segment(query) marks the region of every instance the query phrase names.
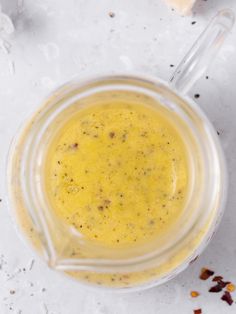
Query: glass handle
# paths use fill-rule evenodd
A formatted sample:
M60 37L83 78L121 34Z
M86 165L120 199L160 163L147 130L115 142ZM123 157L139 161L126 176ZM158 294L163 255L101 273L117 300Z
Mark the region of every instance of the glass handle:
M210 64L218 52L223 43L233 26L235 21L235 17L233 11L229 9L224 9L226 10L219 11L207 27L199 37L190 50L186 55L178 66L170 79L170 85L175 89L183 93L187 93L188 91L199 78L203 75Z

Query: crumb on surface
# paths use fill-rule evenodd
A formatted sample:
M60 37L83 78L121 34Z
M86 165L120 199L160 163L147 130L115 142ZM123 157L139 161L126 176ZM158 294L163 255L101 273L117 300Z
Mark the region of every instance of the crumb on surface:
M110 11L108 14L111 18L114 18L115 17L115 13Z

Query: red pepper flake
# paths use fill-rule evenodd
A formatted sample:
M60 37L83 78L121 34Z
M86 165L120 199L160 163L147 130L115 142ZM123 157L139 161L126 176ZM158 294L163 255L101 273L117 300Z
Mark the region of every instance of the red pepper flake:
M218 282L222 280L224 278L221 276L216 276L211 280L215 282L215 281Z
M223 288L224 288L229 284L231 283L229 282L228 282L221 280L224 278L221 276L216 276L213 278L214 279L212 280L217 282L217 285L216 285L211 288L210 288L209 292L219 292L223 290Z
M213 293L217 293L222 291L223 288L222 287L220 284L218 284L214 286L209 289L209 292Z
M228 281L222 281L222 280L218 282L222 287L223 288L224 288L229 284L231 283Z
M201 273L199 278L202 280L206 280L214 274L214 271L212 271L206 268L202 268Z
M226 288L228 292L232 292L235 291L235 285L231 283L229 283L226 287Z
M191 291L190 294L192 298L195 298L199 296L201 294L197 291Z
M233 301L233 300L230 293L227 291L225 291L224 294L221 299L226 302L230 305L232 305Z
M216 281L219 285L221 285L222 288L224 288L228 285L232 283L228 281L223 281L222 279L224 278L221 276L215 276L212 280L212 281Z
M195 311L194 309L194 314L202 314L202 310L200 309L196 309Z

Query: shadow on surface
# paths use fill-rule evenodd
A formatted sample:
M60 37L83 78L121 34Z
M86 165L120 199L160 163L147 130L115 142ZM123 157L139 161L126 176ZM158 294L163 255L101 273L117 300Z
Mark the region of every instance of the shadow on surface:
M206 1L198 0L197 1L193 9L193 13L199 15L204 16L208 14L210 10L211 11L214 12L214 7L218 9L215 9L215 13L221 9L229 8L232 7L233 3L235 3L235 0L223 0L225 1L219 0L211 0Z

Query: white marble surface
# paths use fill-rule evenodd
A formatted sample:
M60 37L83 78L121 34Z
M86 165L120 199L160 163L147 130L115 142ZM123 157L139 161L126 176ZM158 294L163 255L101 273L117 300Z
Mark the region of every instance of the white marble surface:
M236 122L236 26L208 73L209 81L203 77L192 89L191 95L198 92L201 96L197 101L204 109L218 131L227 158L230 178L228 203L223 220L215 237L198 261L169 283L143 292L123 295L88 290L76 283L52 271L18 238L8 212L6 201L5 173L8 149L12 138L25 118L36 109L41 99L57 86L77 75L82 76L96 73L137 70L144 73L157 74L160 78L168 79L172 70L170 64L176 65L210 19L220 8L231 7L236 11L236 0L199 0L194 10L194 16L181 17L166 7L161 0L116 0L111 1L105 0L1 0L2 8L13 20L16 32L10 37L6 38L8 45L0 48L0 141L1 145L0 162L0 233L0 313L35 314L169 314L179 313L184 314L193 313L193 309L201 307L204 314L213 314L236 313L236 304L230 307L220 300L220 296L207 293L210 282L202 282L197 277L202 266L209 266L226 278L236 282ZM191 290L201 291L202 295L194 300L188 296ZM110 10L116 14L112 19L109 15ZM192 21L198 22L192 25Z

